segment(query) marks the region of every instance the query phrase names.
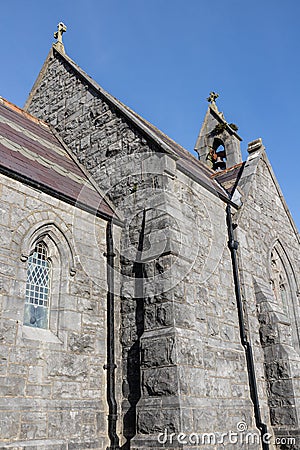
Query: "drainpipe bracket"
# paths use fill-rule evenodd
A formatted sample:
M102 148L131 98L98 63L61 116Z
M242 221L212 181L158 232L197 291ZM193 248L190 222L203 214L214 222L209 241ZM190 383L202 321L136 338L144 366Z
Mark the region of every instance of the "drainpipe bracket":
M104 251L103 256L107 258L112 257L116 257L116 253L105 252Z
M233 240L228 241L228 247L231 249L238 250L239 242L235 240L231 239Z
M108 370L109 369L114 370L118 367L117 366L116 364L105 364L103 367L104 370Z

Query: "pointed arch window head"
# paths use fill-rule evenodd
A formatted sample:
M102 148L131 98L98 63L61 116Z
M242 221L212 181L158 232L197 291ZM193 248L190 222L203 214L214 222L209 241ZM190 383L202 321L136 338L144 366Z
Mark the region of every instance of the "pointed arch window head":
M51 274L51 263L48 257L48 252L47 247L43 241L36 244L33 252L29 255L27 266L26 295L24 317L24 325L40 328L48 328L49 305Z

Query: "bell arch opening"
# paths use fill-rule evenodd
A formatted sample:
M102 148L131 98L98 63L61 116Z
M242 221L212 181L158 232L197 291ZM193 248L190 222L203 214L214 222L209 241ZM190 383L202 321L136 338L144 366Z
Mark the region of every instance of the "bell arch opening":
M214 138L212 149L213 153L213 170L218 171L227 169L226 168L226 152L225 145L222 139L218 138Z

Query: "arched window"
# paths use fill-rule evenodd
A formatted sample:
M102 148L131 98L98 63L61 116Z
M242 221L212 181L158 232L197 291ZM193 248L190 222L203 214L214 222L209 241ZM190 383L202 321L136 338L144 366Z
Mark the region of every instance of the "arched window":
M288 314L287 294L288 286L288 282L286 273L285 268L278 252L274 247L271 253L271 280L270 280L273 292L275 297L285 313Z
M273 247L270 256L270 284L277 304L281 309L282 312L286 315L292 326L292 338L294 347L300 351L300 330L298 317L299 317L298 309L297 292L298 291L296 281L293 270L283 246L277 241Z
M20 243L21 247L21 260L24 264L20 268L18 279L22 280L20 292L25 304L24 308L23 325L20 329L23 337L31 339L46 339L50 342L57 342L56 338L59 337L59 324L63 322L65 311L69 298L69 282L76 272L74 254L70 243L72 236L67 230L63 233L56 223L45 221L41 223L37 220L36 226L30 227Z
M24 317L24 325L39 328L48 328L49 318L50 285L51 283L51 263L48 257L48 250L46 244L42 241L37 243L33 251L28 258L27 265L26 295Z

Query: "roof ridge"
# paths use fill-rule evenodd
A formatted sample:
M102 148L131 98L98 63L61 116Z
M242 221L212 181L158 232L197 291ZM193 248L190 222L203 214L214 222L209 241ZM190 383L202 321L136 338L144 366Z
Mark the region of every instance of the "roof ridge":
M145 123L145 125L155 130L161 134L169 141L180 148L181 151L189 158L195 162L200 164L204 170L207 170L210 175L214 171L207 166L194 155L184 147L173 139L168 135L161 130L146 119L133 110L122 102L120 100L116 99L122 106L128 110L133 114L140 120Z
M164 141L160 136L156 135L155 137L163 147L166 151L166 145L167 147L167 151L178 158L178 155L174 151L170 145L171 143L179 147L182 152L189 158L195 162L197 162L206 173L209 177L213 171L207 166L200 161L191 153L186 149L162 131L131 108L123 103L117 98L104 89L101 85L90 76L75 62L66 54L62 54L55 46L53 49L57 53L77 70L81 76L91 83L93 87L99 91L102 94L109 100L113 102L116 106L120 107L123 112L127 112L138 126L143 129L146 125L147 129L143 131L146 131L149 136L153 138L153 131L156 131L169 141L170 143Z
M173 142L175 144L181 147L181 149L189 153L190 154L187 150L168 135L165 133L155 125L153 124L127 105L126 105L118 99L116 97L116 101L117 101L124 107L138 118L138 119L143 121L146 125L150 126L162 134L169 140Z
M216 195L221 195L225 201L230 201L227 193L221 187L217 180L211 178L213 171L183 147L134 111L108 92L91 77L77 64L66 54L61 52L57 47L52 46L47 58L31 91L25 105L26 111L29 106L33 96L46 71L52 57L57 57L61 59L62 63L66 63L82 81L86 83L94 90L96 94L103 96L106 101L119 110L121 114L138 128L138 130L155 143L163 151L176 161L180 161L180 170L185 166L185 170L194 178L196 174L192 172L198 172L197 178L198 182L208 189L212 188L216 191Z

